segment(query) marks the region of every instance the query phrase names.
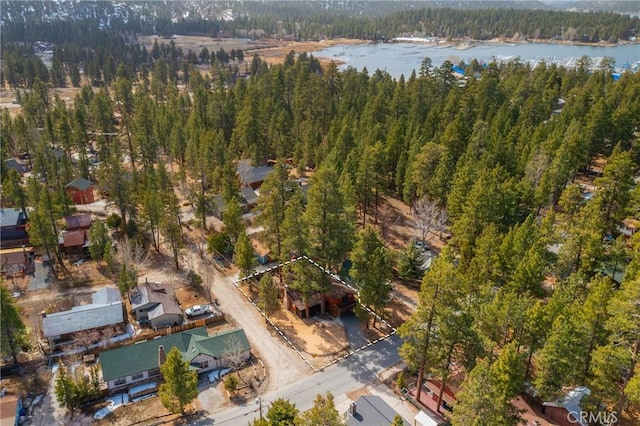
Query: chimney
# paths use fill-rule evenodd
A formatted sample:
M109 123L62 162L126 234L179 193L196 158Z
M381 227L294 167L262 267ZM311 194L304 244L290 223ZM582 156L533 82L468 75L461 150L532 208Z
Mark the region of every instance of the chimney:
M349 407L349 413L352 417L353 416L357 413L356 408L356 402L354 401L353 403L352 401Z
M166 355L165 350L163 345L159 345L158 348L158 367L162 366L165 363L166 359Z

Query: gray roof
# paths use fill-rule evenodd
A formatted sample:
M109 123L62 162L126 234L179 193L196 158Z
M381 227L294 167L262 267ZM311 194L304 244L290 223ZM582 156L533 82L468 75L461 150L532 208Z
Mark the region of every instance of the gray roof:
M93 304L108 304L116 302L121 301L121 297L120 292L117 288L113 287L106 287L98 291L93 294Z
M159 304L150 311L149 311L148 315L149 321L160 317L166 314L172 315L170 314L177 315L182 315L182 311L177 303L170 304L168 303L162 303L164 304Z
M0 227L9 226L13 226L17 225L24 216L23 212L19 209L9 208L0 209Z
M243 197L247 204L254 204L258 201L258 196L254 190L250 187L242 187L240 190L241 196Z
M238 161L237 168L237 173L243 185L251 185L251 184L264 181L267 175L273 171L273 167L265 166L252 167L248 159Z
M346 422L347 426L360 426L364 425L369 426L388 426L393 423L393 419L398 413L381 398L377 396L366 395L360 397L356 402L356 413L353 415L348 414ZM404 425L409 426L409 423L403 420Z
M25 173L29 171L28 165L14 158L13 158L5 160L5 162L4 167L7 169L11 169L21 173Z
M244 351L251 350L246 335L242 329L236 329L218 333L209 337L205 327L199 327L191 330L133 344L100 353L100 363L105 381L121 378L153 369L158 367L158 347L162 344L167 354L174 346L179 349L184 359L190 361L201 353L217 358L223 358L229 350L230 342L238 342L240 350Z
M226 204L222 195L221 194L217 194L212 197L212 200L215 206L215 207L219 214L223 214L226 210Z
M50 314L42 319L43 336L47 337L55 337L67 334L101 327L120 323L124 322L122 303L117 289L111 288L106 288L94 293L93 299L94 303L80 306L74 306L71 310ZM115 297L114 289L117 294L117 298Z
M79 177L74 180L66 185L65 187L68 188L75 188L80 190L83 191L89 188L89 187L94 184L88 180L81 177Z
M177 302L174 296L174 292L170 285L161 283L145 282L138 285L131 293L130 297L131 305L131 309L134 310L149 304L162 304L166 306L173 304L177 306Z

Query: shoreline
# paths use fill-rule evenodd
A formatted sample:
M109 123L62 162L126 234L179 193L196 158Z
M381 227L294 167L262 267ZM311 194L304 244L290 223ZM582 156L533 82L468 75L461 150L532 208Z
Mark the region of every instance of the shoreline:
M379 42L363 39L337 38L318 41L293 41L282 43L284 45L259 47L245 51L247 56L257 53L264 61L271 65L281 63L289 52L293 51L297 54L304 52L312 54L328 47L339 45L374 44L412 43L437 47L453 47L459 50L466 50L483 45L507 45L550 44L599 47L613 47L629 45L640 45L640 42L630 42L610 43L602 41L596 43L576 41L554 40L545 39L515 40L500 38L488 40L481 40L459 39L450 41L435 39L417 38L405 37L407 38L398 37L385 42ZM314 56L324 66L332 62L339 66L347 63L334 57Z

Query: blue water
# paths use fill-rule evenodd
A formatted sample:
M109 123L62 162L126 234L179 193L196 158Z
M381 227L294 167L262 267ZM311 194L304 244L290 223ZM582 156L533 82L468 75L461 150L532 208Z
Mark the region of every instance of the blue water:
M609 46L592 46L536 43L513 44L507 43L477 43L470 48L462 49L458 46L440 46L432 44L398 42L400 43L367 43L348 45L336 45L314 53L314 56L334 59L345 63L339 67L342 71L348 67L353 67L361 71L365 66L371 75L376 69L384 70L397 79L403 74L408 78L414 69L418 72L421 64L425 57L431 58L433 66L438 67L447 59L455 65L461 61L469 64L474 58L482 63L519 57L522 62L528 62L533 65L542 60L548 63L552 62L562 65L569 66L584 55L594 58L612 57L616 67L621 67L627 63L632 65L640 60L640 44Z

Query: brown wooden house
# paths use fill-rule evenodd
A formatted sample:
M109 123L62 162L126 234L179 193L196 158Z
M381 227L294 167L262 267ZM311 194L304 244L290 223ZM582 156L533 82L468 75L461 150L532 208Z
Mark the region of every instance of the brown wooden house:
M356 304L356 292L343 284L332 280L332 287L326 294L314 293L308 296L309 314L310 317L327 312L333 316L336 317L346 313L352 312ZM299 291L287 287L281 288L281 296L283 305L300 318L306 318L306 306L303 296Z
M61 249L63 252L70 256L77 256L85 254L85 250L88 250L88 230L75 230L73 231L67 231L62 234Z

